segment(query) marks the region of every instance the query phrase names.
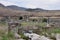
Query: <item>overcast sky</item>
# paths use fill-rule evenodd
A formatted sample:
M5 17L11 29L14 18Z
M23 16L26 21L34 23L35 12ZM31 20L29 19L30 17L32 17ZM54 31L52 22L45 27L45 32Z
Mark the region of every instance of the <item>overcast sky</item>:
M60 10L60 0L0 0L0 3L4 4L5 6L10 5L16 5L21 7L32 8L40 8L52 10L52 9L55 10L53 9L57 10L55 9Z

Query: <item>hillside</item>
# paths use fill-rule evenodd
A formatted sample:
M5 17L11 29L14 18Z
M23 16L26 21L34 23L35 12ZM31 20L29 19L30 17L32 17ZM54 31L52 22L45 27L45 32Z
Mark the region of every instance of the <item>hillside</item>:
M30 9L24 10L22 9L26 9L22 7L21 10L15 10L17 9L21 7L13 6L13 7L11 6L7 7L9 6L5 7L3 6L5 5L0 4L0 16L18 16L22 15L20 16L24 15L28 15L39 16L60 16L60 10L50 10L38 9L39 8L35 9ZM14 7L16 7L18 8L14 9ZM10 7L10 8L9 9L9 7ZM13 9L12 10L12 8L13 8Z
M0 7L6 7L4 5L0 3Z
M6 7L9 8L13 10L26 10L28 8L19 7L15 5L11 5Z

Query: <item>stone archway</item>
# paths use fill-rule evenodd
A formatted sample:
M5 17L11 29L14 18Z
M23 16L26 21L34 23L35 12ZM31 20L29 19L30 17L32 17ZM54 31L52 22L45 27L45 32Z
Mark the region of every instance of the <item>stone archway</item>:
M23 20L23 17L21 16L20 15L19 20Z

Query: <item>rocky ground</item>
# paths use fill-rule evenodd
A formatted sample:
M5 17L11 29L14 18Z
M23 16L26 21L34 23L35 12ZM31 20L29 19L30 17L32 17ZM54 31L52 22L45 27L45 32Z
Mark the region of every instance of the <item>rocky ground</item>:
M32 34L25 34L25 35L28 35L30 37L31 35L34 36L31 38L32 40L53 40L53 39L50 38L50 36L51 36L51 37L54 36L56 38L56 40L60 40L60 34L58 33L55 34L53 33L52 36L47 34L48 36L47 38L45 35L39 35L35 33L32 33ZM8 33L8 25L2 25L2 24L0 24L0 40L2 40L2 35L6 37L3 37L3 38L7 38L7 36L5 36ZM21 38L21 36L19 34L15 33L15 39L13 39L11 38L11 40L25 40L23 38ZM6 39L6 40L9 40L10 38ZM56 30L55 30L56 31ZM59 32L59 31L58 31ZM54 40L55 40L55 39Z

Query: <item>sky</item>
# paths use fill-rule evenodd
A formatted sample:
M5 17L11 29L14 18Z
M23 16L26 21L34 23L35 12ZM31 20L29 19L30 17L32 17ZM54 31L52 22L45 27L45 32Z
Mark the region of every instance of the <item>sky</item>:
M4 4L5 6L12 5L16 5L21 7L32 8L40 8L50 10L60 10L60 0L0 0L0 3Z

